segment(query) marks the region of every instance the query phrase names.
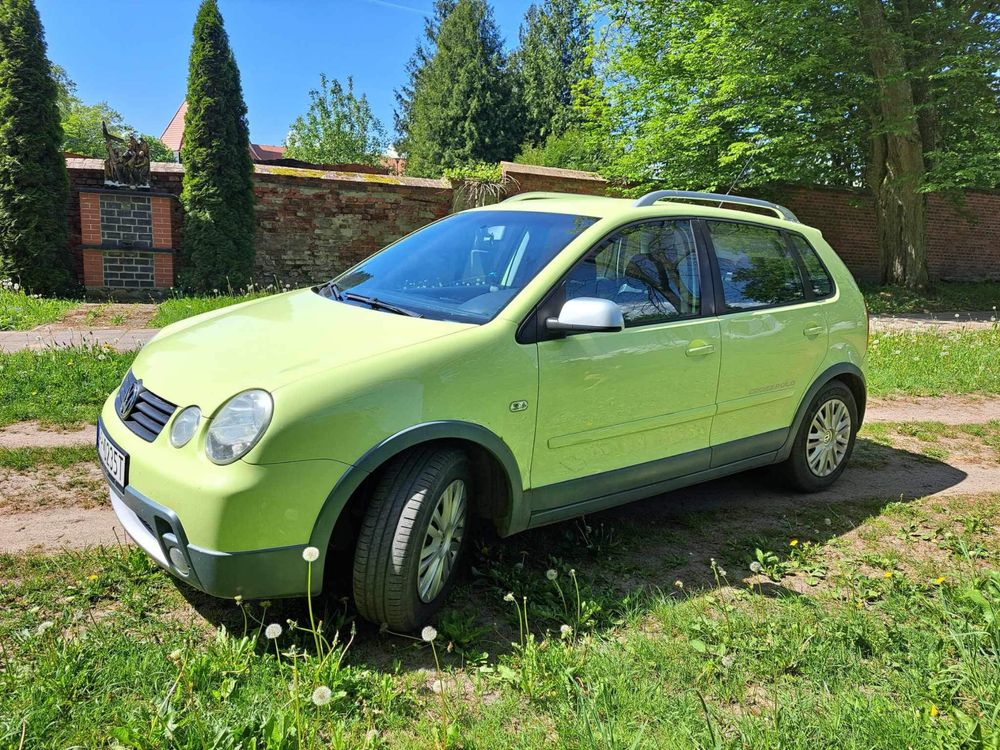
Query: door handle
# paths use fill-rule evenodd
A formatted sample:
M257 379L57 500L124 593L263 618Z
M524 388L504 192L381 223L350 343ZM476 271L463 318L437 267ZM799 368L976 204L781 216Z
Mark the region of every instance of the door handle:
M825 327L821 325L816 324L812 324L803 329L803 334L808 337L813 337L817 336L821 334L825 331Z
M713 353L715 350L715 345L701 340L696 340L691 342L691 344L686 351L686 355L690 357L699 356L704 356Z

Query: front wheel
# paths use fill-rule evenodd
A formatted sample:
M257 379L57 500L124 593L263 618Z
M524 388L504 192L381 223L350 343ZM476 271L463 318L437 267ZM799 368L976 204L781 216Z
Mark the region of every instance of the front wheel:
M457 449L430 446L415 449L393 460L384 470L376 485L360 531L355 553L353 577L355 603L360 614L368 620L402 632L412 631L429 620L445 600L466 550L470 515L470 499L473 487L472 467L466 455Z
M789 457L779 468L785 479L791 486L805 492L817 492L833 484L843 471L854 447L858 426L857 406L851 390L838 380L824 386L811 402L799 429Z

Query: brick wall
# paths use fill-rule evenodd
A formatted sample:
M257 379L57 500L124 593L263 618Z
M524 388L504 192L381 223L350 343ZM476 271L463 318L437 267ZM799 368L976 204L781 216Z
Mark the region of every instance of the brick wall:
M281 284L302 285L327 279L404 235L451 212L452 190L446 181L380 175L320 171L257 165L255 178L257 223L255 274L263 284L276 280Z
M402 236L451 212L454 195L447 181L256 165L256 277L262 283L302 285L324 280ZM932 277L951 280L1000 279L1000 193L970 192L961 207L938 195L930 198L929 264ZM878 277L877 239L871 198L863 191L783 186L767 195L788 205L805 223L819 228L859 278L873 279ZM590 173L504 163L504 172L518 183L510 192L546 191L603 194L607 183ZM157 222L154 210L153 247L181 247L182 216L179 201L168 196L180 194L183 168L176 164L153 164L151 201L168 201L170 220ZM80 188L103 188L103 168L99 159L67 159L74 191L69 210L72 248L80 249L89 220L81 222ZM173 273L174 255L154 252L154 279L157 287ZM77 253L81 276L84 252ZM183 254L179 254L176 263L183 267Z

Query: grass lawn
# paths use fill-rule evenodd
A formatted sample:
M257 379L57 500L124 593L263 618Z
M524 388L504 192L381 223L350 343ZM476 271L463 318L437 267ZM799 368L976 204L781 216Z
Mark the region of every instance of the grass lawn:
M892 314L961 311L994 311L1000 308L1000 282L985 282L938 282L928 294L920 294L901 287L880 286L869 283L860 283L870 314Z
M272 291L264 290L240 294L216 294L210 295L172 298L164 301L158 305L156 314L150 322L151 327L160 328L181 320L200 314L242 302L263 297L273 293Z
M67 311L79 303L74 301L59 299L44 298L28 295L21 291L0 288L0 331L28 330L37 326L57 320Z
M872 396L965 394L975 392L1000 393L1000 328L994 327L987 330L956 331L945 334L922 332L886 332L871 336L867 374L869 391Z
M317 608L322 640L311 632L309 614L301 603L238 606L183 591L133 546L52 555L0 556L0 747L27 747L342 748L814 748L993 747L1000 738L1000 576L997 572L999 495L900 502L879 499L835 506L801 503L754 524L728 508L675 518L564 524L478 550L476 572L438 619L433 643L382 633L362 623L354 629L336 600ZM269 640L264 627L280 624L281 634Z
M100 347L0 353L0 427L15 422L34 419L56 424L65 425L81 422L95 422L100 408L107 396L120 382L135 356L134 352L122 353Z

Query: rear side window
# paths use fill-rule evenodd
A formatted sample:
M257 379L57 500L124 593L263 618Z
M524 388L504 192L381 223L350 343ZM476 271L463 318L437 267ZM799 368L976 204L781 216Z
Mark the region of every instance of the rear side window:
M707 225L718 261L726 310L741 310L804 302L805 294L798 267L779 231L762 226L729 222L707 221Z
M814 297L824 297L833 293L834 287L832 279L820 260L814 248L801 236L791 234L790 236L794 247L799 254L805 266Z

